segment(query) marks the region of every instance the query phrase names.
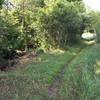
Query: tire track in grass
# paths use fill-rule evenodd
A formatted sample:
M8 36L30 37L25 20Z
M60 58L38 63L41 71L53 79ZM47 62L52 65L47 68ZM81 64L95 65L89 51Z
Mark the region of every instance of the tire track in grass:
M54 78L54 80L52 84L48 87L48 99L49 99L55 96L59 88L62 83L62 78L64 74L65 68L68 67L71 62L75 59L76 59L76 57L80 55L80 53L87 47L82 47L84 48L81 48L78 52L73 58L68 61L68 63L66 63L56 75Z

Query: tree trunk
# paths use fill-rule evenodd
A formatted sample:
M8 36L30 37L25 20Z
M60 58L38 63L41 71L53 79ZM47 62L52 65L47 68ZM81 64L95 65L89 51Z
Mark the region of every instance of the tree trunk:
M66 46L67 42L68 38L67 40L68 34L66 34L64 38L64 48Z

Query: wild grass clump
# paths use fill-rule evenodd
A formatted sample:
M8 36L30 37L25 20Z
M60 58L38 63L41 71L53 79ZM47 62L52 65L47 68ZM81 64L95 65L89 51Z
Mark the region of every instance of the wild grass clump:
M61 98L61 100L100 100L100 94L99 96L100 90L100 75L99 77L95 74L95 70L94 66L96 62L97 59L100 59L100 45L95 45L95 46L91 48L92 47L88 47L81 52L78 57L75 57L77 58L73 60L71 64L70 63L68 68L66 68L63 80L63 83L59 90L58 94L60 95L58 96L59 95L56 96Z

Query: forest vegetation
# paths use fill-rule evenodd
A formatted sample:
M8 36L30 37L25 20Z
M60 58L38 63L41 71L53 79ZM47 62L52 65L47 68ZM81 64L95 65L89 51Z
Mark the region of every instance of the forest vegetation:
M100 12L93 11L86 8L84 2L81 0L0 0L0 100L100 100L100 43ZM96 37L89 41L82 39L82 34L86 31L94 34L95 32ZM91 42L94 44L87 45Z

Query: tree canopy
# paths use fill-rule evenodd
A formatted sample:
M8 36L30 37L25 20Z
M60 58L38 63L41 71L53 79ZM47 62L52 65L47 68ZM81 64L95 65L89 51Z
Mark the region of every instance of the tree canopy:
M86 27L88 27L91 23L91 17L87 17L90 16L91 16L91 14L87 14L84 4L81 0L5 0L1 0L0 3L1 12L0 13L0 55L4 54L3 52L7 51L14 50L18 49L28 51L29 48L40 49L40 48L44 49L48 49L50 45L59 46L64 47L62 46L68 45L73 42L74 44L77 39L78 41L77 36L80 36ZM96 22L95 27L99 26L99 22Z

